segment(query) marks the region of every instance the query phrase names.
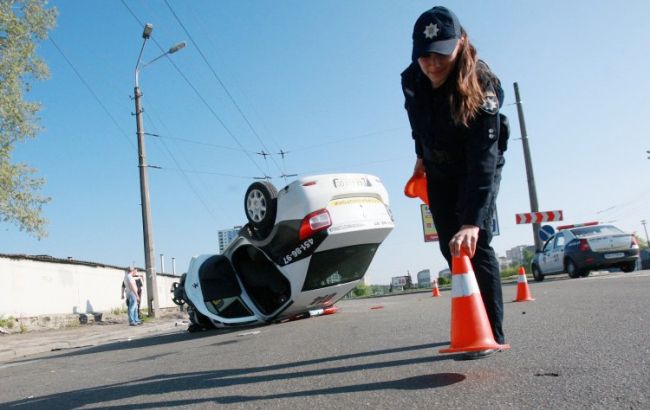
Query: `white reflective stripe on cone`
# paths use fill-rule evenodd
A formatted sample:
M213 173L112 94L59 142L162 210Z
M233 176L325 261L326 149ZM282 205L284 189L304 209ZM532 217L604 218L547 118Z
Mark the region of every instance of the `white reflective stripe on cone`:
M479 293L479 289L475 277L473 273L466 273L462 274L452 274L452 289L451 296L452 298L456 297L469 296L476 293Z
M518 279L518 283L527 283L527 280L526 275L517 275L519 276Z

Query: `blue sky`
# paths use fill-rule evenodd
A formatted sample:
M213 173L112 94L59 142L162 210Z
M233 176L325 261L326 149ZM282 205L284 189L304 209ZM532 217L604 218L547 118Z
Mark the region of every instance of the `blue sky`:
M44 129L38 138L17 146L14 158L34 166L47 181L44 193L53 199L44 209L50 236L39 241L8 224L0 225L0 253L44 254L117 265L144 264L133 100L134 68L141 45L142 22L154 24L153 39L146 45L143 61L149 61L180 40L189 45L169 58L159 60L141 72L145 130L161 137L146 137L148 162L163 169L149 169L155 254L164 253L167 272L174 256L178 273L185 270L192 255L217 252L216 230L244 224L243 196L253 177L269 174L278 188L285 185L281 173L304 175L335 172L364 172L380 176L388 189L397 226L376 255L368 273L371 283L388 283L391 277L428 268L435 272L446 266L435 243L423 243L418 201L402 196L403 185L412 172L415 157L398 75L410 62L412 26L418 15L435 4L422 1L188 1L167 0L189 33L190 39L164 1L104 1L50 1L59 11L58 25L38 50L50 66L51 80L37 83L27 98L43 103L40 119ZM500 77L507 96L503 112L510 117L513 129L498 204L501 233L492 243L499 254L516 245L533 244L531 225L515 225L515 214L530 210L522 148L512 83L520 86L534 167L540 210L563 210L566 224L600 220L644 236L642 218L650 221L648 171L650 85L647 77L650 3L646 1L607 2L603 1L532 1L498 0L441 2L455 11L482 56ZM290 152L264 161L255 151Z

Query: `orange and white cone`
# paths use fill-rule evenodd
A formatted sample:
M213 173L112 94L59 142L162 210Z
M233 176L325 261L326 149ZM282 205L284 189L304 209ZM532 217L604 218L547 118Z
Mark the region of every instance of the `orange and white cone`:
M518 274L518 278L517 293L516 298L513 302L535 301L535 300L531 295L527 281L526 273L524 267L520 266Z
M493 349L503 350L510 348L508 344L499 344L495 341L470 260L465 250L461 250L461 257L452 257L452 296L451 319L451 337L450 347L439 351L441 353L451 353L479 351Z
M438 287L437 280L434 279L432 283L433 287L432 292L432 297L436 297L440 296L440 292Z

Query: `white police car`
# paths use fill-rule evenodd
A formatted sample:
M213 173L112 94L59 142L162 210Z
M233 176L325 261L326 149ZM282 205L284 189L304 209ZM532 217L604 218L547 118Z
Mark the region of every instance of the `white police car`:
M191 324L188 330L193 331L209 328L276 322L328 308L354 288L364 275L379 246L394 227L386 190L378 177L365 174L330 174L305 177L296 180L279 191L268 181L254 182L247 190L244 203L248 223L221 255L203 255L192 258L187 273L172 288L174 302L179 304L187 303Z
M542 250L537 252L532 262L532 271L535 281L542 281L546 275L557 274L565 272L572 278L585 277L589 275L591 270L610 268L615 267L619 268L624 272L630 272L634 270L639 256L639 247L633 234L629 234L612 225L595 222L581 224L558 226L558 232L550 231L551 236L544 245Z

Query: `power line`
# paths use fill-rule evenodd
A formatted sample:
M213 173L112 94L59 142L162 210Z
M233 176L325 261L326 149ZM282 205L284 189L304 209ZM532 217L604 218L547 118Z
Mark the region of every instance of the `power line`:
M262 146L264 150L269 151L261 138L230 92L207 59L198 44L194 40L192 36L167 0L165 0L165 3L174 17L177 21L194 46L203 60L226 93L227 96L240 114L259 142ZM282 172L283 171L272 156L271 159L277 168Z
M60 48L51 35L50 34L49 39L54 46L64 59L82 83L91 94L95 100L100 106L108 116L114 124L120 131L122 135L127 141L135 152L136 148L132 140L128 136L128 134L124 131L116 120L111 114L101 100L79 72L74 65L67 57L61 48Z
M219 176L242 179L254 179L255 177L251 176L247 176L224 173L212 171L206 171L194 170L181 167L181 166L172 151L168 147L162 139L161 142L163 146L178 168L162 167L156 167L162 170L171 171L177 171L183 173L203 174ZM155 115L157 120L163 128L167 128L167 126L162 119L158 116L151 109L144 113L148 118L154 129L155 129L154 118L152 118L151 114ZM183 154L182 150L178 150L186 163L191 164ZM200 194L196 190L195 193L201 202L204 202ZM156 133L144 133L148 135L160 137L160 134ZM165 137L173 140L178 138ZM238 151L238 149L232 148Z
M220 224L218 219L206 202L196 189L189 178L184 170L180 168L180 165L165 142L161 140L163 146L176 165L180 169L178 169L188 185L194 194L196 196L213 219L215 223Z
M161 167L162 170L175 171L179 171L185 173L201 174L208 175L212 175L216 176L234 178L238 179L253 180L257 179L260 177L246 176L238 175L216 172L211 171L189 170L191 169L173 168Z
M238 148L223 145L204 142L179 137L175 137L167 135L163 135L155 133L150 133L146 132L143 134L159 138L174 140L180 141L188 143L216 148L240 152L256 153L253 151L249 151Z
M190 87L201 101L215 118L221 125L227 133L236 143L260 172L265 173L237 138L226 125L225 123L212 107L205 99L195 86L191 82L178 66L167 55L167 59L171 65L175 68L178 73ZM124 0L121 0L121 2L139 24L144 25L135 14L126 3ZM152 39L161 52L165 52L165 51L156 40L153 36Z
M366 138L376 135L390 132L408 129L404 127L395 127L397 128L385 129L387 130L374 131L367 133L351 137L347 137L334 140L327 141L309 146L295 148L291 150L294 152L297 151L301 151L308 150L338 143L342 142L346 142L352 140Z

